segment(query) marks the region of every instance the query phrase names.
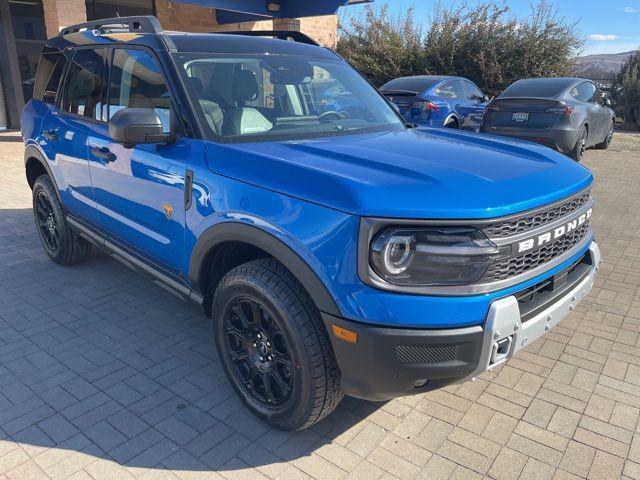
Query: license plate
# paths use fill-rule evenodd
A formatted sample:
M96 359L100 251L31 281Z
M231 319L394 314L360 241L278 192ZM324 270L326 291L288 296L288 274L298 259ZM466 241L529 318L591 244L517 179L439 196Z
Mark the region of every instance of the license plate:
M529 113L523 112L517 112L512 114L512 120L516 122L524 122L528 121L529 117Z

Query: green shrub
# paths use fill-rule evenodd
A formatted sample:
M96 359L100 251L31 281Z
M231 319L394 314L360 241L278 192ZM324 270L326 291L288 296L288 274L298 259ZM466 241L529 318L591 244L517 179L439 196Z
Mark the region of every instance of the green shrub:
M622 67L620 72L615 77L612 87L612 100L615 106L616 114L624 119L626 123L635 125L637 129L640 128L640 48L629 59Z

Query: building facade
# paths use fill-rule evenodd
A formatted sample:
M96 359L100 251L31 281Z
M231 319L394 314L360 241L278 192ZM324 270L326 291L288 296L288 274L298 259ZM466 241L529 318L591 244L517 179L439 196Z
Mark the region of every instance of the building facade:
M296 18L284 18L276 13L271 17L262 12L258 16L253 11L241 9L245 0L127 0L0 0L0 129L19 128L19 113L26 102L31 98L33 83L42 46L46 39L56 35L64 27L96 19L135 15L156 15L166 30L205 32L248 30L291 30L304 32L322 44L334 48L337 41L337 17L335 13L339 6L370 0L331 0L327 2L326 15L300 16ZM264 1L268 8L280 13L278 0ZM230 22L230 18L251 21ZM210 5L225 6L224 10ZM316 3L312 13L318 13ZM302 11L304 7L298 6L296 11Z

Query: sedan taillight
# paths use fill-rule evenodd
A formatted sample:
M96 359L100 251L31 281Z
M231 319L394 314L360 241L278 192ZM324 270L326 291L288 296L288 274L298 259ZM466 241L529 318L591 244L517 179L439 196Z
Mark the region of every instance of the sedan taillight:
M416 113L421 110L422 111L437 111L441 108L429 101L423 101L421 102L412 102L411 107L412 111L416 110Z
M573 112L575 107L571 106L560 106L558 107L553 107L546 110L546 112L551 113L558 115L570 116Z

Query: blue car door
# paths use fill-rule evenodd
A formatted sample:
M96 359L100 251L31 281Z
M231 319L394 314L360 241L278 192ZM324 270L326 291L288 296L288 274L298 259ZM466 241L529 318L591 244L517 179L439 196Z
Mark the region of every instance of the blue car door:
M167 273L178 276L182 275L185 214L184 188L191 141L183 137L174 143L137 145L130 149L110 139L107 122L103 122L93 130L88 139L89 154L94 194L100 227L113 239L153 263ZM169 88L155 55L146 49L132 48L109 48L110 79L107 96L108 100L106 119L122 108L148 108L156 111L163 123L165 132L171 131L172 100Z
M473 129L472 122L473 107L472 102L469 101L462 79L451 80L453 93L454 91L455 100L452 100L453 107L457 113L460 121L460 128L465 129Z
M64 205L72 216L96 223L96 213L91 181L87 147L87 138L100 119L103 103L102 92L105 64L102 49L84 48L75 51L72 57L64 79L61 97L58 105L54 105L43 121L41 147L51 162Z

